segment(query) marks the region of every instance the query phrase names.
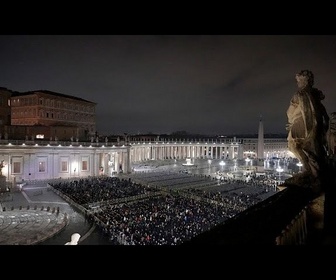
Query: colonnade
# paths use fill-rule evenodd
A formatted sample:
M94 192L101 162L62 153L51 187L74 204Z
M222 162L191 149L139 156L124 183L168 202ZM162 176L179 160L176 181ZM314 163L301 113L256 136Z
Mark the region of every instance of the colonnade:
M143 142L145 143L132 144L130 152L130 158L131 162L139 162L147 160L183 159L189 158L193 159L226 159L243 158L243 152L241 144L237 143L177 143L173 143L155 142L157 143Z
M240 141L235 141L217 142L207 140L201 141L155 141L119 143L90 143L82 142L78 143L70 142L25 141L20 141L0 140L0 162L3 161L2 175L6 177L6 181L17 182L28 180L36 180L104 175L110 176L121 172L126 173L131 172L131 164L148 160L189 159L244 159L244 144ZM264 153L269 153L265 145Z

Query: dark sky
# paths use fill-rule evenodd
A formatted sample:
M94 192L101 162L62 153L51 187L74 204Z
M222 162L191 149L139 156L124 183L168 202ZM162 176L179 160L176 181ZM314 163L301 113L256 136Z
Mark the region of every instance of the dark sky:
M76 96L97 103L97 129L100 134L139 133L155 133L162 134L182 130L192 133L209 134L223 134L258 133L259 116L263 115L264 129L265 133L286 133L285 126L287 121L286 112L290 99L297 88L294 74L306 68L314 72L315 78L315 86L323 91L326 96L324 103L328 113L336 111L336 36L314 35L0 35L0 86L16 91L22 92L43 89Z

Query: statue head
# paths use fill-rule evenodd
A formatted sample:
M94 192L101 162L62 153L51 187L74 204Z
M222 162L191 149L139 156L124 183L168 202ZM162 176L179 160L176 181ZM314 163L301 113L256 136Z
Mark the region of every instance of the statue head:
M314 84L314 77L313 73L309 70L302 70L298 73L297 73L295 77L297 81L298 85L299 88L303 88L307 86L308 84L311 88Z

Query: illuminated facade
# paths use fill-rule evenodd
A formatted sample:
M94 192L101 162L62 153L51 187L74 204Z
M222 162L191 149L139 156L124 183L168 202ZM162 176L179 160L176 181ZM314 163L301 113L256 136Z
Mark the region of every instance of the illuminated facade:
M231 139L220 140L198 139L200 140L179 139L164 139L160 141L155 140L153 141L146 141L142 142L138 141L130 141L131 149L131 155L130 156L131 162L139 162L147 160L183 159L189 158L192 159L236 159L244 157L240 142L235 138Z
M124 145L117 146L110 144L108 147L101 143L92 143L88 142L78 143L49 141L16 141L0 140L0 162L4 160L4 166L1 174L5 176L7 181L15 183L20 183L29 180L42 180L62 178L76 178L81 177L96 176L105 174L110 176L116 173L126 172L130 172L129 147Z
M91 141L93 142L62 141L28 140L8 140L2 139L0 142L0 161L4 161L5 166L2 170L3 175L6 176L7 180L14 183L20 183L29 180L43 180L59 178L71 178L104 175L110 176L114 174L131 172L131 163L149 160L163 160L171 158L182 159L191 158L216 159L223 158L232 159L242 157L242 151L238 142L210 142L206 141L194 142L190 142L178 141L169 143L164 141L154 142L130 143L127 145L123 140L116 143Z
M30 180L44 180L60 178L72 178L103 175L110 176L114 174L131 172L131 164L148 160L187 159L231 159L258 158L261 144L263 150L264 158L289 156L286 138L267 138L261 143L260 138L243 138L229 137L206 139L180 139L162 138L158 135L152 135L118 136L115 142L108 142L107 137L103 143L95 136L96 131L95 112L96 103L76 97L43 90L21 93L15 92L0 87L0 161L4 160L5 166L1 171L8 182L18 183Z
M136 142L130 140L128 144L123 140L116 142L99 142L91 140L91 142L68 141L24 140L0 140L0 161L4 160L5 166L2 171L9 182L20 182L28 180L42 180L60 178L69 178L105 175L110 176L114 174L131 172L132 163L150 160L185 159L242 159L247 157L256 158L256 151L258 143L258 138L232 138L219 141L199 140L172 140ZM288 156L287 142L283 139L265 139L265 158Z
M285 157L294 157L294 156L288 149L288 142L286 138L264 138L263 154L264 154L263 158L266 159L274 157L282 158ZM257 158L258 150L258 138L241 138L243 153L245 158L249 157L250 158Z

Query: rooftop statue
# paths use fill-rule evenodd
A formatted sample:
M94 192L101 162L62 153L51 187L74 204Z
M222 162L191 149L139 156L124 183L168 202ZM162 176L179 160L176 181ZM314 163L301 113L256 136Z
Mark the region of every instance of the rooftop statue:
M2 168L5 166L4 161L3 159L0 163L0 176L2 176Z
M314 76L312 72L308 70L303 70L295 75L297 83L298 89L290 100L290 104L287 110L288 123L285 128L288 132L288 148L300 161L303 165L303 172L295 175L285 181L285 185L297 185L307 187L311 187L314 192L318 193L322 191L321 188L324 170L326 169L328 157L327 138L327 133L329 125L329 117L322 102L325 96L321 90L313 87L314 83Z

